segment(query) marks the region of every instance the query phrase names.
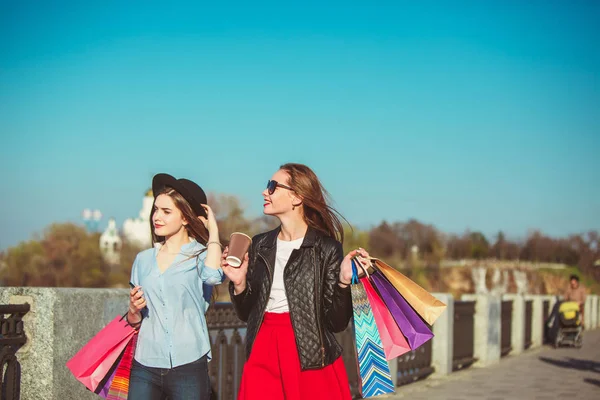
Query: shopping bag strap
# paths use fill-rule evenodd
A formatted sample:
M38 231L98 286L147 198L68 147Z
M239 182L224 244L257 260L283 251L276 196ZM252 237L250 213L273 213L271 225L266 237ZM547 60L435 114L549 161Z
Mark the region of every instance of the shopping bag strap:
M352 268L352 275L351 284L357 284L358 282L358 273L355 261L354 259L351 260Z
M358 269L357 264L362 269L368 279L369 275L369 274L367 270L358 259L357 257L353 257L351 261L352 265L352 278L351 283L356 285L359 281L358 274Z

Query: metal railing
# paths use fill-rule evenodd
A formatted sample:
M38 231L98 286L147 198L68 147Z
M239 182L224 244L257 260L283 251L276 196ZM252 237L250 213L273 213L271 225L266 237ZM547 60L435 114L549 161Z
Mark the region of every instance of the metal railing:
M533 300L527 300L525 303L525 341L524 345L525 349L529 349L532 344L532 329L533 307Z
M454 306L453 344L453 370L456 371L470 366L477 360L474 356L474 329L475 301L455 301Z
M231 303L216 303L209 308L206 318L211 338L212 359L209 365L210 380L213 387L212 398L216 400L231 400L236 398L240 384L245 358L245 323L238 319Z
M432 342L430 340L415 351L408 352L397 358L397 386L402 386L426 377L435 371L431 365L432 355ZM361 399L358 388L359 382L353 330L352 321L344 332L335 335L343 350L343 358L348 376L351 392L354 399Z
M27 341L27 337L24 331L22 318L30 311L30 304L15 304L13 305L0 305L0 400L20 400L20 394L21 368L16 353Z
M543 343L544 344L548 343L548 339L546 333L546 321L547 321L550 314L550 300L544 300L543 303L543 319L542 323Z
M512 330L512 308L513 304L511 300L502 301L501 308L501 356L503 357L509 354L512 349L512 342L511 338Z
M426 377L435 371L431 364L432 354L432 341L430 340L416 350L404 354L397 359L398 365L397 382L397 386L401 386Z

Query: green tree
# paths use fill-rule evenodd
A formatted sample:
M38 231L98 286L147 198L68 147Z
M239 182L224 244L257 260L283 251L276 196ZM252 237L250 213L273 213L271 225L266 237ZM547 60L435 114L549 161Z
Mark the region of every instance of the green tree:
M7 250L4 259L4 267L2 271L2 279L6 285L17 286L82 287L106 287L109 281L109 268L102 258L98 243L100 234L90 234L83 227L70 223L57 224L49 225L40 240L34 240L20 244Z
M274 229L280 225L279 221L276 217L264 215L251 221L250 226L250 236L269 231Z
M123 238L120 254L120 261L118 265L111 266L109 281L109 285L112 287L129 287L128 285L131 275L131 270L136 256L140 251L145 250L130 242L125 238Z
M470 253L471 258L480 259L487 257L489 252L489 244L485 236L480 232L473 232L470 236Z
M23 242L15 246L10 248L3 254L1 263L3 266L0 272L0 278L5 286L43 286L42 277L40 273L45 270L45 252L41 242L33 240L27 242Z
M344 250L344 254L347 254L349 251L354 250L360 247L368 250L369 242L369 232L363 231L356 228L352 228L349 224L344 224L344 241L343 246Z
M396 252L400 245L399 240L391 226L385 221L378 226L372 229L369 233L369 246L368 250L376 257L387 258L391 257Z
M209 194L208 198L208 202L215 214L219 227L219 232L224 243L228 243L231 233L238 231L246 233L250 233L251 224L249 220L244 217L244 210L238 197L232 195L218 194Z
M456 235L450 235L447 240L446 245L447 250L447 254L450 259L459 260L469 258L471 255L471 245L470 232L466 231L462 236Z

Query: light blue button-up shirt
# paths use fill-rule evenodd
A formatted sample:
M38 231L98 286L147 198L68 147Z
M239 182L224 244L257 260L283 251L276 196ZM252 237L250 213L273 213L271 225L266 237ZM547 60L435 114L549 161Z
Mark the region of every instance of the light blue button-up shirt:
M134 358L144 366L159 368L172 368L193 362L206 355L211 359L210 342L205 315L208 307L213 286L221 283L224 278L223 270L205 267L206 250L199 257L192 256L206 247L193 240L182 248L182 254L177 255L173 263L161 274L156 258L159 247L152 248L139 253L134 262L131 274L131 282L142 287L148 308L143 311L144 318L140 329Z

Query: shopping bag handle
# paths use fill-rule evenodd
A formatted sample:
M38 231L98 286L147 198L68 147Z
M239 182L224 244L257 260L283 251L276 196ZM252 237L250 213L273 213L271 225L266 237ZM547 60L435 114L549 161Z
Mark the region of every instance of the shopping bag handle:
M137 323L134 324L130 323L127 317L128 315L128 310L119 320L119 322L125 320L127 324L137 332L140 329L142 321L143 321L143 314L142 316L142 320L141 320Z
M354 257L361 266L367 275L367 276L370 275L366 272L368 271L370 267L372 271L376 271L377 269L376 264L375 266L374 260L378 260L377 258L371 257L364 257L358 254L354 256ZM368 264L367 268L363 267L363 263Z
M359 281L357 264L362 269L368 279L369 275L369 272L368 274L367 268L365 268L357 257L353 257L351 261L352 265L352 278L351 283L356 285Z

